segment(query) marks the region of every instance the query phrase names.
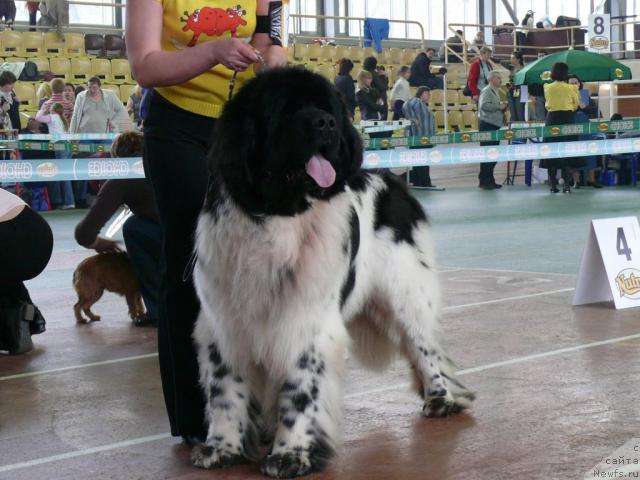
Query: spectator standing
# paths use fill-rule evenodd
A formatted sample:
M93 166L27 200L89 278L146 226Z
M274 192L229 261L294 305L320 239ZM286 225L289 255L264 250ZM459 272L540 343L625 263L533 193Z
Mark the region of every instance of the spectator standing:
M488 80L489 84L482 90L479 100L478 112L479 128L480 131L494 131L500 129L504 124L504 114L508 107L507 102L502 102L500 98L499 91L502 84L502 80L500 74L495 71L489 73ZM494 169L497 162L484 162L480 164L479 183L479 188L487 190L499 189L503 186L496 183L494 176ZM499 141L480 142L481 146L499 145Z
M478 103L480 93L488 84L488 79L490 72L494 69L494 65L491 59L492 50L488 47L485 46L480 49L480 54L476 60L471 63L467 83L467 85L471 93L472 98Z
M340 60L339 65L339 70L335 80L336 89L341 93L346 104L351 117L353 119L355 115L355 109L357 105L355 90L354 80L351 75L354 65L350 59L345 58Z
M50 98L43 103L39 110L45 115L49 113L51 107L55 104L60 104L64 110L64 115L63 115L67 122L71 121L74 109L74 103L68 100L64 93L66 88L64 80L60 78L55 78L50 81L51 93Z
M160 293L162 236L154 194L148 179L119 179L106 181L100 189L95 201L85 216L76 227L75 232L76 241L83 246L101 253L119 250L119 243L99 236L99 232L120 207L126 205L133 213L123 224L123 236L128 254L133 264L147 311L146 315L134 319L134 326L158 326L158 301ZM111 157L140 157L143 153L143 134L134 130L120 134L111 145Z
M551 75L552 83L544 85L545 105L548 112L545 123L546 126L554 125L571 124L575 123L575 112L580 104L577 87L568 83L568 64L561 62L557 62L552 66ZM558 193L557 182L557 170L561 168L564 181L563 193L570 193L572 178L570 159L563 158L561 159L549 159L542 163L548 170L549 183L551 193ZM545 138L545 142L549 143L576 140L574 136Z
M69 123L65 115L65 110L63 105L59 103L55 103L46 109L43 107L37 114L35 118L39 122L47 125L49 134L56 135L67 133L69 128ZM52 204L62 209L71 209L75 208L75 203L73 189L71 181L67 180L66 181L50 182L47 187L49 191ZM55 158L60 159L69 158L70 154L67 150L55 150Z
M583 83L577 75L569 75L568 83L574 86L578 89L579 101L579 106L575 114L575 123L588 123L590 111L592 110L589 90L585 89ZM602 184L596 177L596 170L599 168L598 161L600 157L591 155L584 158L585 164L583 168L586 178L586 184L595 188L603 188ZM584 141L588 141L594 138L590 135L580 135L577 140ZM575 186L579 189L580 181L574 173ZM575 158L572 162L576 162Z
M29 31L36 31L35 27L37 23L37 13L39 10L39 1L26 1L26 7L28 12L29 18L29 24L30 26Z
M68 133L102 134L130 130L131 124L123 104L113 92L101 89L101 80L97 77L91 77L88 82L88 89L77 95ZM80 209L87 204L87 181L83 180L73 181L75 203Z
M524 112L523 105L520 101L520 87L514 84L515 75L524 67L524 61L522 53L518 51L514 51L511 55L511 71L509 76L508 95L509 108L512 122L517 121L524 121Z
M391 99L393 111L393 120L400 120L403 116L403 105L412 97L410 87L409 79L411 71L409 67L403 65L399 70L398 77L391 92Z
M431 63L435 54L435 50L432 48L428 48L424 51L417 55L412 64L409 80L410 85L414 87L427 86L431 89L444 89L444 81L442 77L437 76L431 72ZM446 73L446 69L441 68L438 74L442 74Z
M356 94L357 101L361 114L362 120L380 120L383 113L386 113L386 108L382 101L372 87L373 77L370 71L363 70L358 74L357 83L358 88Z
M133 117L134 125L139 126L143 123L140 115L140 109L142 98L142 91L141 86L137 85L135 90L130 94L126 107L126 109L129 115Z
M65 86L63 92L64 99L71 103L73 105L75 102L75 88L73 84L69 83L65 83Z
M404 116L412 122L410 129L410 135L415 136L425 136L434 135L436 131L435 126L435 119L433 113L429 110L428 105L430 97L430 88L426 86L422 86L417 89L415 96L411 98L404 104L402 109ZM430 166L420 166L413 168L410 172L410 181L414 186L434 188L430 176Z
M3 123L4 124L3 129L9 130L14 129L19 131L21 127L19 110L20 102L14 91L15 84L17 80L15 75L11 72L7 71L0 72L0 110L2 111Z
M376 57L371 56L366 58L363 63L363 69L371 73L372 77L371 90L376 98L381 100L385 110L380 112L380 120L387 120L388 112L387 94L388 86L388 78L381 76L377 68L378 66Z

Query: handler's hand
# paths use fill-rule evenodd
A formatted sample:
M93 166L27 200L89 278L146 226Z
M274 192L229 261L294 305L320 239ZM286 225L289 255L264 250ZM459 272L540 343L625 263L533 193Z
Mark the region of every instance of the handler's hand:
M236 38L231 38L210 42L215 49L214 54L216 62L223 65L232 70L240 72L244 71L252 64L259 60L252 46Z
M120 243L116 241L111 240L100 237L97 237L95 241L88 247L97 251L96 252L101 254L106 253L114 253L121 252Z
M260 71L264 68L270 68L286 66L288 62L287 53L282 47L273 45L264 50L263 57L265 66L259 61L255 66L256 71Z

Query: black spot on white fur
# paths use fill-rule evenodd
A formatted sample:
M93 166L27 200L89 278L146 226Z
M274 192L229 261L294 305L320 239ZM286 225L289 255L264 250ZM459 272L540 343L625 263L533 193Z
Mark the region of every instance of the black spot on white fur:
M380 191L376 200L374 227L376 231L386 228L392 229L394 236L393 238L396 243L405 242L411 245L415 245L415 240L413 237L414 231L419 222L427 222L427 218L421 206L417 200L409 194L405 186L396 179L389 175L383 175L387 188Z

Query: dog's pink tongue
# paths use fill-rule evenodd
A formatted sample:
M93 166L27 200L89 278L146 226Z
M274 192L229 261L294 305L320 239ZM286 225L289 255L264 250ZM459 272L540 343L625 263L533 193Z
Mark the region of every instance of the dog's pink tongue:
M319 186L323 188L327 188L334 184L336 176L336 173L333 167L329 161L321 155L318 154L311 157L311 158L306 165L306 171L308 175L312 177Z

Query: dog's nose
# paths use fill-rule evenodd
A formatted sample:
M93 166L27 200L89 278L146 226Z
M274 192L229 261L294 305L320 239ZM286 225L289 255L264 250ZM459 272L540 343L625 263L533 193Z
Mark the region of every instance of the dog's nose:
M314 130L324 133L328 132L332 132L336 130L336 122L335 118L331 115L327 113L322 113L315 117L312 121L312 126Z

